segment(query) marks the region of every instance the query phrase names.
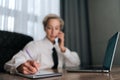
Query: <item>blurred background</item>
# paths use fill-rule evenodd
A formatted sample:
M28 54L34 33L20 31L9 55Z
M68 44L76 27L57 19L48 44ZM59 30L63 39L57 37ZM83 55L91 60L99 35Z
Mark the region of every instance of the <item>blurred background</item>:
M36 40L44 39L45 35L45 34L42 23L43 18L48 14L53 13L58 15L61 16L65 23L63 30L65 34L65 45L72 50L78 52L79 55L81 59L81 65L101 65L103 61L107 44L108 39L115 33L119 31L120 31L120 0L0 0L0 30L15 32L26 34L33 37L35 41ZM120 60L120 42L119 40L118 44L114 61L114 65L120 65L119 58Z

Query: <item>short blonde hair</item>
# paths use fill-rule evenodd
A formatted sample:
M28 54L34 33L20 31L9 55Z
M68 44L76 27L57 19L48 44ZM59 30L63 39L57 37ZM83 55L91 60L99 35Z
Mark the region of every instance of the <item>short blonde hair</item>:
M45 26L46 27L49 20L52 19L58 19L60 21L60 25L61 29L62 29L64 25L64 20L63 22L62 17L61 19L58 15L54 14L48 14L43 20L43 25L45 30Z

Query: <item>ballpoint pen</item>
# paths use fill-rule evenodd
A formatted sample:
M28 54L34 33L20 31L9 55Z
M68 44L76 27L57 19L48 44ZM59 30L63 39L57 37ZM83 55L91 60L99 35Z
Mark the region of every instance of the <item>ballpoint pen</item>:
M30 54L28 50L26 48L26 52L31 59L33 60L33 58ZM39 69L35 66L37 70Z
M33 59L28 50L26 48L26 52L31 59L33 60Z

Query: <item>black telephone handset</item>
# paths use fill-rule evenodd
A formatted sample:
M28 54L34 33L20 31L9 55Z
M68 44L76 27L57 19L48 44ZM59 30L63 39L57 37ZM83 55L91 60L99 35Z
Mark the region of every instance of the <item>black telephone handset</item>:
M62 42L61 41L58 37L58 43ZM61 30L63 33L62 29Z
M62 42L61 41L58 37L58 43Z

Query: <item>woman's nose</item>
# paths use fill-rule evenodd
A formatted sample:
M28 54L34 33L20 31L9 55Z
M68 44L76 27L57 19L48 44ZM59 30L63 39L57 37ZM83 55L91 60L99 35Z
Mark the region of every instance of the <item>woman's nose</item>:
M55 32L54 28L53 30L52 28L52 34L56 33Z
M55 29L53 29L51 33L53 34L51 35L56 35Z

